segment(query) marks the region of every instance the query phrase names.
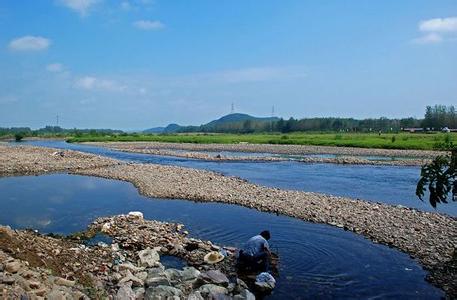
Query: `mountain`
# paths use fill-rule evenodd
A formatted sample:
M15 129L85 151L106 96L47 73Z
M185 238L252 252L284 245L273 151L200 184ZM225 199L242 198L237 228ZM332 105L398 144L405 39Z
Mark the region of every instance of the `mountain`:
M144 133L162 133L164 131L165 127L153 127L155 128L151 128L141 131Z
M158 127L145 130L144 133L165 133L188 132L228 132L233 130L238 131L246 130L252 127L259 126L265 126L273 121L277 121L280 119L276 117L255 117L247 114L237 113L233 113L224 116L216 120L211 121L208 123L198 126L181 126L177 124L172 123L165 127ZM245 122L248 121L249 123Z
M231 123L247 121L247 120L254 121L276 121L280 119L276 117L255 117L247 114L237 113L233 113L224 116L216 120L214 120L202 126L215 126L226 123Z

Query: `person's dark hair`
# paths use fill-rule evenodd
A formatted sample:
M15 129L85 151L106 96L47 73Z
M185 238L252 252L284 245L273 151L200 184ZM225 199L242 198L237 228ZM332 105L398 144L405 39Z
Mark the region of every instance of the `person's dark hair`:
M263 231L260 233L261 236L267 240L271 239L270 238L270 232L267 230Z

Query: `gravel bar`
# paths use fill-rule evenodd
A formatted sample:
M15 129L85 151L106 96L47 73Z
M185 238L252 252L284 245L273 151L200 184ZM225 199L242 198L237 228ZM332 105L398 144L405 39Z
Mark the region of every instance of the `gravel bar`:
M348 164L381 165L412 166L421 166L428 162L436 156L446 154L446 152L438 151L408 150L378 149L374 149L347 147L314 146L296 145L249 144L203 144L181 143L137 142L88 142L82 144L105 147L110 149L128 152L168 156L219 161L281 161L290 160L292 158L272 156L255 156L237 157L226 155L212 155L204 152L206 151L219 152L227 151L234 152L255 153L283 155L291 155L302 156L320 154L327 154L341 156L334 158L311 157L297 158L292 160L307 163L325 163ZM378 160L366 159L370 156L389 157L395 157L395 160Z

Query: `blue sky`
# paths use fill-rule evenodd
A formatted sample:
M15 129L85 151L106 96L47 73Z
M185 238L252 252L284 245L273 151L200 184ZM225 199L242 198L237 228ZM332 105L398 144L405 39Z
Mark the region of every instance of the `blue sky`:
M365 118L385 116L390 117L422 116L426 105L433 104L457 105L457 1L402 0L368 1L263 1L79 0L53 0L45 1L7 0L0 3L0 127L29 126L35 128L54 123L58 113L62 127L140 129L173 123L198 125L230 112L231 103L235 103L235 111L268 117L274 105L275 115L287 118L330 116Z

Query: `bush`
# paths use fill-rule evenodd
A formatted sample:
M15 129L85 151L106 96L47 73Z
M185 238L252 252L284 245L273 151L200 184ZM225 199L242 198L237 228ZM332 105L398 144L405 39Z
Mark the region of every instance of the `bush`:
M396 138L395 134L393 137L392 135L391 142L394 143L395 143L396 139Z
M16 133L15 135L15 139L17 142L22 140L24 138L24 134L22 133Z

